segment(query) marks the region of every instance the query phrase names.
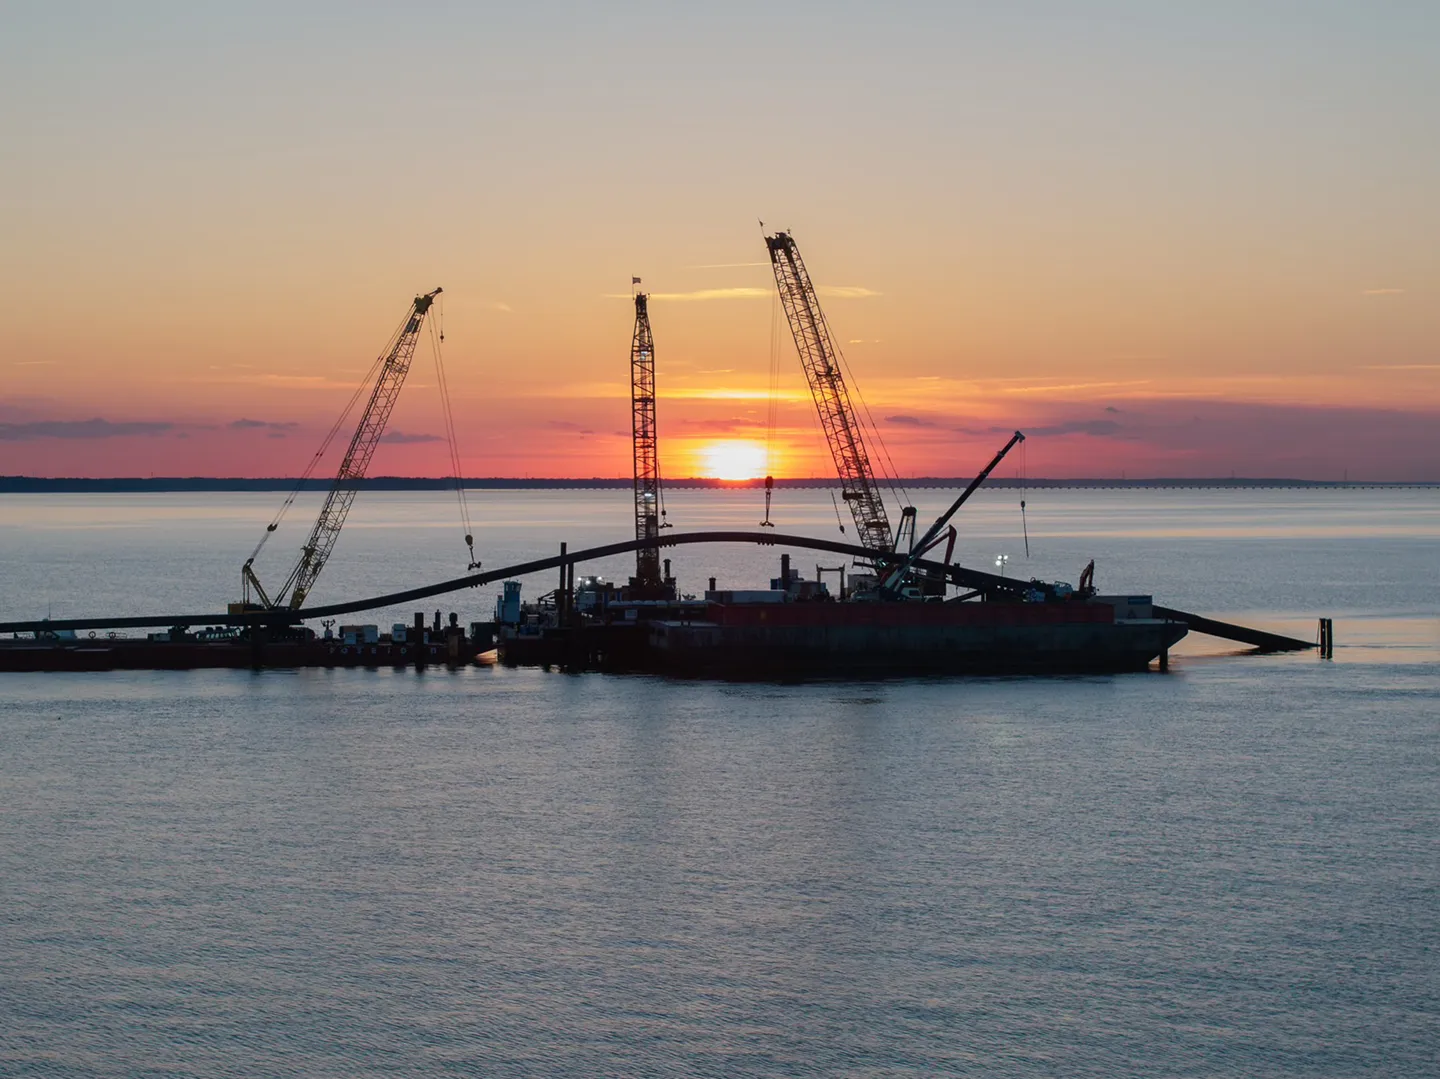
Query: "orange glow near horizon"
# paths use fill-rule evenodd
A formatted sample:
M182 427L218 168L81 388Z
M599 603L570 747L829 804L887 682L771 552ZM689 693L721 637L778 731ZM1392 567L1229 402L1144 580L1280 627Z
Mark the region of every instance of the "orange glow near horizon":
M748 440L722 440L708 443L698 448L695 457L697 464L696 475L707 478L723 480L745 480L763 478L767 473L768 455L764 444Z
M901 19L864 4L834 15L798 62L754 66L755 12L733 4L653 20L644 4L573 5L559 30L543 5L451 5L420 80L389 60L401 18L393 6L352 5L339 39L330 19L291 19L280 36L256 5L187 5L185 19L141 12L76 20L61 4L28 4L0 43L26 62L0 63L0 86L19 106L5 136L17 165L0 174L0 330L0 475L293 477L302 470L418 293L444 286L428 326L444 333L445 411L429 343L422 343L371 474L438 476L450 471L449 414L465 474L523 479L630 476L633 274L651 298L660 456L666 475L825 477L834 474L762 236L779 226L800 246L874 459L906 476L971 476L1015 428L1025 430L1031 475L1440 479L1440 273L1432 239L1440 230L1440 156L1434 152L1440 66L1427 63L1435 4L1395 4L1378 20L1336 4L1301 21L1277 5L1152 5L1118 25L1046 0L1022 18L1007 5L911 5ZM954 139L955 101L981 101L1000 86L1024 86ZM781 36L816 5L778 6L764 26ZM797 133L766 169L756 169L755 141ZM606 108L595 89L620 84L645 109ZM1219 81L1203 43L1239 40ZM666 152L642 170L633 155L660 131ZM685 62L624 65L633 50ZM425 147L423 154L376 155L376 145Z

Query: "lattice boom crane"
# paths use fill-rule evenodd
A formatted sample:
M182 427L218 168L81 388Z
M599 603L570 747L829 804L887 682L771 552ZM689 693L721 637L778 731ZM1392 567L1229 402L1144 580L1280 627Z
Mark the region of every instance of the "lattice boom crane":
M765 237L780 298L814 399L823 431L842 486L842 496L851 511L860 544L870 549L894 551L895 540L880 490L876 485L858 417L854 412L840 366L840 355L833 342L813 285L793 239L787 232Z
M379 364L379 371L359 423L351 439L330 490L297 562L272 600L253 571L253 561L271 532L277 528L278 520L268 526L266 535L241 570L247 593L252 587L266 608L300 608L332 552L357 491L357 483L364 478L406 378L427 313L442 289L415 297L407 316L393 337Z
M655 365L653 339L648 312L648 295L637 291L634 297L635 321L631 352L632 398L632 429L634 464L634 497L636 541L656 541L636 550L637 564L634 586L644 589L658 589L663 586L658 541L663 522L662 493L658 457L655 392Z

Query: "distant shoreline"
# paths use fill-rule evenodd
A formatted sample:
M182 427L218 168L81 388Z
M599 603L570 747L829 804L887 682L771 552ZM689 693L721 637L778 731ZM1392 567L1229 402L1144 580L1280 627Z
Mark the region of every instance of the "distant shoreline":
M93 493L288 492L298 488L308 491L328 491L332 479L256 478L173 477L127 478L49 478L0 475L0 493ZM1440 489L1440 482L1321 481L1280 478L1231 478L1137 478L1029 479L991 478L986 487L1009 489L1296 489ZM465 478L466 490L628 490L633 486L629 478L489 478ZM381 476L360 481L359 489L378 491L414 491L453 490L454 481L447 478ZM672 489L762 489L764 480L725 481L703 478L665 480L665 486ZM972 481L970 477L913 477L899 481L903 486L918 488L962 488ZM814 478L776 479L776 488L799 489L831 489L840 486L837 480Z

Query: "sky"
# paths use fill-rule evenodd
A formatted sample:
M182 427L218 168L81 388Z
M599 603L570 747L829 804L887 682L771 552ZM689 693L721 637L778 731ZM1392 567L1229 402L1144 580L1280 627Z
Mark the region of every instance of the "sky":
M873 428L871 455L903 476L971 476L1016 428L1025 430L1028 475L1440 480L1440 5L1427 0L1157 3L650 3L26 3L0 2L0 474L296 476L418 294L443 285L443 357L467 476L629 476L630 278L652 294L662 471L672 477L733 471L821 477L832 472L794 348L778 317L762 231L793 232ZM450 461L433 357L424 343L371 474L447 475Z

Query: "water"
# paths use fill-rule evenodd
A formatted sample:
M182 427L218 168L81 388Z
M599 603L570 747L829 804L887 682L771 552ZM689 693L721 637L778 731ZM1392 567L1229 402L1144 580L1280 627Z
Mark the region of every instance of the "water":
M965 512L967 560L1069 581L1095 556L1102 587L1153 592L1174 605L1311 636L1316 614L1336 618L1338 656L1244 656L1194 637L1167 675L747 685L511 670L183 672L5 676L0 685L0 1074L21 1076L758 1075L1412 1076L1433 1074L1440 1043L1440 585L1434 572L1440 496L1414 492L1072 492L1030 498L1032 561L1024 562L1013 496L995 491ZM0 618L107 610L218 609L273 497L7 498L0 506ZM460 574L465 554L440 495L364 499L313 599L317 603ZM488 565L625 536L624 492L485 494L476 543ZM778 549L690 548L675 554L683 588L713 573L741 586L773 573ZM750 527L755 494L674 493L670 516L687 527ZM834 535L829 497L786 492L781 530ZM468 619L488 610L489 596L461 592L450 605Z

